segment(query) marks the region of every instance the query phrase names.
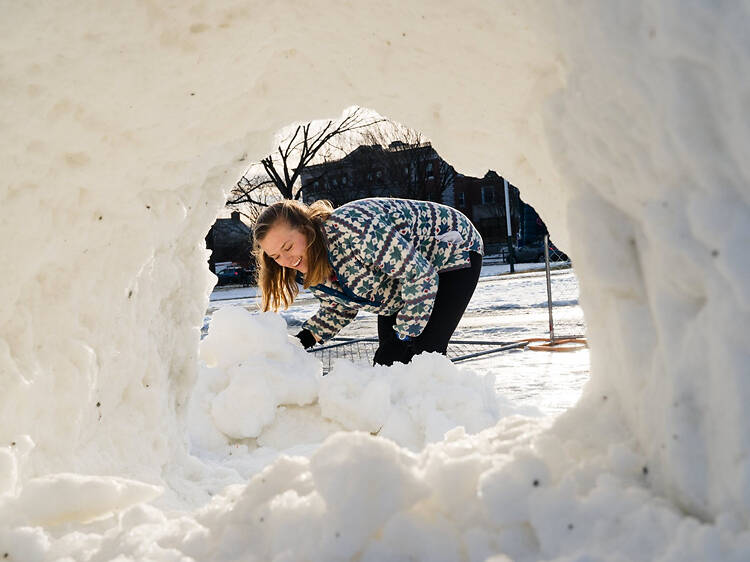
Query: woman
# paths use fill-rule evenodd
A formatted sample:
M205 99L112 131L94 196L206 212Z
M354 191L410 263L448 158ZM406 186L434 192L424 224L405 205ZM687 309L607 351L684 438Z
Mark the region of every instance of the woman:
M355 318L360 308L378 314L379 345L374 358L374 364L390 365L396 362L408 363L415 354L435 351L445 354L450 340L476 287L482 263L483 245L481 237L468 218L453 208L432 202L381 198L371 198L350 202L334 210L328 202L318 201L309 206L290 200L275 203L263 211L256 223L254 232L263 310L287 308L298 294L298 283L311 290L320 302L320 308L297 335L305 349L330 339Z

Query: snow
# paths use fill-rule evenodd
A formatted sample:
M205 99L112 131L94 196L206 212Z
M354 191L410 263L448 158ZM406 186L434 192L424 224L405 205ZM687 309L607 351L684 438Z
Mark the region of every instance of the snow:
M312 428L317 443L338 430L366 431L392 440L415 451L421 450L426 443L440 441L445 433L460 425L474 434L491 426L501 417L517 411L495 392L495 376L455 368L449 360L439 355L419 356L409 366L398 365L393 368L358 364L345 360L338 361L325 378L317 358L303 350L296 339L287 335L287 326L279 315L270 313L252 313L238 306L224 308L213 313L209 334L201 343L200 354L203 364L192 398L188 422L194 452L199 448L220 455L231 450L231 446L241 440L250 453L257 447L282 450L290 445L307 443Z
M56 525L66 521L90 521L117 511L122 511L131 506L146 502L159 496L162 492L161 488L139 482L116 477L98 477L73 474L58 473L31 479L25 482L19 495L5 504L3 518L17 524L22 523L34 525Z
M231 300L241 298L247 298L256 297L260 295L258 288L255 286L239 287L235 286L229 287L220 287L216 286L211 293L210 298L211 302L226 300Z
M750 212L747 114L750 11L745 3L629 2L621 5L593 2L435 4L431 2L249 4L236 0L168 6L124 0L102 10L92 2L9 3L0 22L2 78L2 157L0 316L0 550L9 560L164 560L439 559L496 560L747 560L750 556L750 430L744 416L750 395L748 325ZM424 132L442 156L464 174L482 175L490 165L519 186L576 265L590 346L591 378L576 406L556 417L521 417L481 402L497 420L477 434L457 427L435 442L437 428L463 421L471 395L447 406L447 424L399 399L388 376L390 407L377 384L365 400L342 387L334 412L353 426L369 428L391 414L414 417L389 439L351 430L333 434L311 422L324 417L283 392L285 373L271 368L268 392L287 414L273 413L267 445L236 440L219 453L229 434L265 432L268 410L238 417L201 407L205 422L193 433L191 395L202 387L205 408L234 380L239 394L254 402L260 390L239 380L259 375L217 364L207 378L199 356L201 326L215 279L205 268L204 236L223 205L224 193L249 163L269 153L274 131L296 120L333 116L354 102ZM281 324L264 332L265 349L235 350L246 361L295 361ZM426 371L450 387L453 366L439 362ZM193 438L206 446L205 456L191 455ZM506 320L509 314L487 302L486 310ZM435 394L442 395L438 382L423 378ZM346 376L376 376L366 369Z
M279 404L294 404L301 406L312 403L316 399L319 383L320 365L302 349L292 347L287 343L286 326L282 318L272 313L256 316L238 308L226 308L214 314L213 329L201 345L200 355L210 372L209 378L218 392L211 402L210 414L219 429L230 438L239 439L258 436L263 427L272 422ZM202 394L196 398L206 400ZM226 385L217 381L223 379Z

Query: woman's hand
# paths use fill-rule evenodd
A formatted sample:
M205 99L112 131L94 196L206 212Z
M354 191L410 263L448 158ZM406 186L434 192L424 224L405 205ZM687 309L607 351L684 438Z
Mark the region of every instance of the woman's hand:
M310 330L304 329L294 336L300 340L302 346L306 349L308 349L316 344L318 340Z
M387 341L381 342L375 353L373 361L373 365L382 365L389 366L396 362L408 364L414 355L413 343L411 339L405 340L394 337Z

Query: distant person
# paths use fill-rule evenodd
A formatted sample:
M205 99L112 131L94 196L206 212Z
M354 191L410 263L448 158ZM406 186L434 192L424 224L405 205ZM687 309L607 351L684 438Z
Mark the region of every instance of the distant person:
M319 311L303 324L303 328L296 336L305 348L330 339L355 318L360 308L378 314L378 348L374 357L374 364L391 365L395 362L408 363L414 355L423 352L446 352L448 343L468 304L477 284L482 264L483 243L480 235L468 218L453 208L432 202L384 198L370 198L350 202L334 210L327 201L318 201L308 206L295 200L285 200L267 207L257 220L254 235L263 310L287 308L298 294L298 283L311 290L320 302Z

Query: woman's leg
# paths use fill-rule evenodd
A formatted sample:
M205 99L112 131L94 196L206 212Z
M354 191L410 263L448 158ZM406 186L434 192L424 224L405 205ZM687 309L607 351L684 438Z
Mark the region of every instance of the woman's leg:
M482 265L482 257L479 253L471 252L471 267L447 272L440 274L438 289L432 314L422 334L413 340L413 350L415 355L423 352L437 352L446 354L448 343L460 321L473 294L477 284Z
M397 315L378 316L378 330L379 346L374 358L374 364L390 365L394 362L408 363L414 355L423 352L433 352L446 353L448 343L456 328L472 296L477 284L482 264L482 257L479 253L471 252L471 267L439 274L438 289L432 314L422 334L408 343L400 341L393 329Z
M413 355L413 352L409 343L399 340L396 333L393 328L396 321L397 314L386 316L378 315L378 332L379 346L374 355L373 364L390 366L395 362L408 363Z

